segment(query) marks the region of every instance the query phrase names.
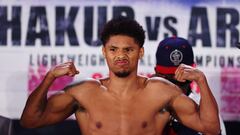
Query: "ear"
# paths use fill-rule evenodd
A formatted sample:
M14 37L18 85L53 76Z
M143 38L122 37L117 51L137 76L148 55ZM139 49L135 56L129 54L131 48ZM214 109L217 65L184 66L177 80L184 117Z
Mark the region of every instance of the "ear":
M102 53L104 57L105 59L106 57L106 50L104 49L106 49L103 45L102 48Z
M144 47L141 47L139 53L139 59L141 59L144 55Z

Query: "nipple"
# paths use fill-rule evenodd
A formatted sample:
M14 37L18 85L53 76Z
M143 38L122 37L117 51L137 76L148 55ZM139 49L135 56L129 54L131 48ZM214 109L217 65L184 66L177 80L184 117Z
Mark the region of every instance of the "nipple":
M142 124L142 128L146 128L148 124L147 123L145 120Z
M96 126L99 130L102 126L102 123L100 122L96 122Z

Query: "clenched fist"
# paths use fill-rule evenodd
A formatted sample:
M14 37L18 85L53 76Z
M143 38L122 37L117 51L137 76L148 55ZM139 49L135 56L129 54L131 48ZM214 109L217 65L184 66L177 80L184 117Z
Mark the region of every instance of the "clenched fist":
M186 80L199 82L200 81L204 79L205 77L205 76L202 71L199 70L191 66L186 65L184 64L180 64L176 71L175 72L175 79L179 81L180 82L185 82Z
M73 77L74 76L77 74L79 74L79 72L80 71L76 70L75 64L74 66L73 62L65 62L67 63L63 63L55 66L56 67L51 68L48 74L50 74L52 77L57 78L65 75Z

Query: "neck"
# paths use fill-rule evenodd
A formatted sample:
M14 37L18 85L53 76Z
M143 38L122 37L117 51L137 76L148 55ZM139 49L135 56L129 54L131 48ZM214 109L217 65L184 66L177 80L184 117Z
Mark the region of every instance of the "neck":
M114 92L116 94L121 95L125 95L129 93L130 92L132 92L138 90L139 84L139 76L138 78L137 74L131 73L129 76L125 77L118 77L113 73L109 73L110 77L108 83L108 87L109 91Z

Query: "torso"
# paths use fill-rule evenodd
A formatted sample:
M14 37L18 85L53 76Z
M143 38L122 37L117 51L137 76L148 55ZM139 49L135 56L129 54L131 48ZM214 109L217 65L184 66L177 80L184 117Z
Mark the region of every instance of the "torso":
M104 85L104 79L101 83L97 81L93 81L88 84L90 86L84 93L78 92L77 88L72 92L74 97L79 103L79 108L75 114L81 130L82 134L87 135L145 135L161 135L163 129L169 118L169 113L161 111L165 106L166 108L167 103L171 97L163 94L162 97L158 97L163 93L160 92L156 93L156 90L149 89L148 85L149 82L142 78L142 82L141 85L135 94L130 97L126 97L122 98L109 92L108 89Z

